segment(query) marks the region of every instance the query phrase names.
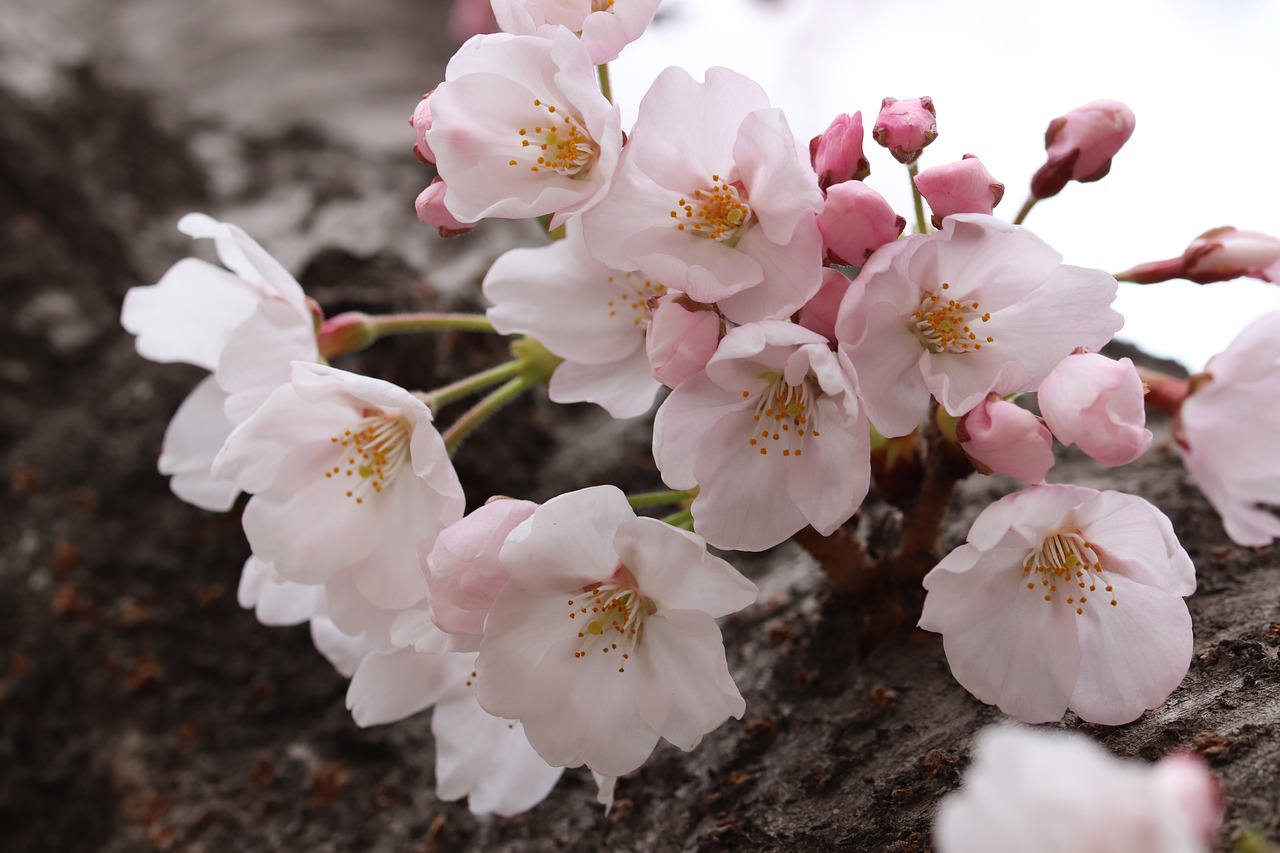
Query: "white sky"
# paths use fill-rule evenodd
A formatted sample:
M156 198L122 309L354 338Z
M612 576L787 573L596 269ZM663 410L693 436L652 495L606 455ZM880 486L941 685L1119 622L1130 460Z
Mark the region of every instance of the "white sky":
M1260 0L890 0L664 0L665 20L655 25L611 66L614 93L628 127L646 88L663 67L678 63L700 79L708 66L723 65L755 78L786 113L797 136L806 142L839 113L861 110L869 133L883 97L932 96L938 111L939 136L920 159L922 168L976 154L1007 190L997 214L1012 219L1026 197L1030 176L1044 160L1043 133L1050 119L1097 98L1127 102L1137 115L1136 133L1116 158L1110 175L1095 184L1070 184L1059 196L1041 202L1025 223L1062 253L1066 262L1118 272L1139 262L1174 257L1199 233L1224 224L1280 235L1280 176L1270 155L1280 143L1280 112L1275 105L1275 85L1280 82L1280 0ZM1178 282L1146 287L1124 285L1117 306L1127 318L1124 337L1197 370L1253 318L1280 307L1280 287L1244 280L1204 287ZM865 150L873 165L869 183L911 221L907 171L867 137Z

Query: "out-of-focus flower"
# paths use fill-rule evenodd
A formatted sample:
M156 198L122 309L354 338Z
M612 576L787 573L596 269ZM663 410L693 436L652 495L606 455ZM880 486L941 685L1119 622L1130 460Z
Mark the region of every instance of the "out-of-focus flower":
M904 99L885 98L873 129L872 135L876 142L887 149L902 164L912 164L918 159L923 149L937 137L936 111L932 99L927 97Z
M1086 721L1108 725L1125 724L1164 702L1187 674L1192 652L1191 620L1183 598L1195 590L1195 571L1189 556L1177 541L1169 520L1151 504L1135 496L1065 485L1046 485L1029 488L996 501L977 517L965 543L950 554L923 579L927 594L919 626L942 634L948 663L958 682L979 699L1026 723L1056 721L1069 709Z
M618 776L641 766L661 737L687 752L729 716L740 718L745 706L729 672L716 619L754 602L757 588L725 562L709 554L700 538L651 518L638 518L618 488L601 486L561 495L544 503L508 537L500 558L512 577L490 609L475 669L477 697L485 711L522 722L529 741L546 762L559 767L583 764L606 776Z
M461 44L476 35L494 32L498 26L489 0L452 0L448 23L450 36L454 43Z
M492 9L499 25L504 32L522 35L536 35L552 39L558 30L564 29L579 34L594 64L599 65L613 61L625 46L641 36L656 14L660 0L493 0Z
M734 328L726 336L703 372L683 382L660 407L654 426L654 456L665 483L675 489L700 488L692 508L696 531L719 548L758 551L778 544L809 524L826 536L854 514L869 489L870 434L851 376L823 336L790 322L768 321Z
M1182 403L1175 432L1184 462L1201 490L1222 518L1226 533L1239 545L1264 546L1280 535L1280 520L1269 509L1280 504L1280 403L1275 392L1280 379L1280 312L1269 313L1248 325L1224 351L1209 361L1204 375L1192 383L1193 391Z
M432 123L425 135L446 188L445 201L451 213L461 222L474 222L486 217L525 218L554 213L553 225L559 225L567 215L584 211L602 198L618 164L622 143L619 111L600 92L591 60L579 39L563 28L553 39L502 34L476 36L461 47L446 67L445 79L430 96Z
M639 105L639 115L628 142L628 154L606 199L583 216L585 238L590 252L612 268L637 271L702 303L714 303L729 320L739 323L788 317L814 294L820 285L823 247L815 219L823 200L806 153L799 148L780 110L770 108L766 94L754 81L723 68L710 68L701 84L681 68L671 67L662 72Z
M1047 198L1058 194L1069 181L1090 182L1101 179L1109 172L1112 159L1132 135L1136 120L1132 111L1122 103L1112 100L1098 100L1072 110L1051 122L1045 134L1047 161L1032 177L1031 191L1034 198Z
M1152 766L1116 758L1082 734L1005 726L986 729L977 736L973 763L964 776L960 790L944 799L937 814L934 837L940 853L1194 853L1207 853L1222 816L1222 801L1217 782L1203 761L1185 754L1170 755Z
M838 115L824 133L813 138L810 143L811 162L818 177L820 187L824 192L833 185L850 181L861 181L870 175L870 165L863 152L864 128L861 113L856 111L852 116L845 114Z
M836 330L841 348L853 362L867 414L878 431L889 437L909 434L923 418L930 393L952 416L962 417L993 391L1002 395L1033 390L1057 363L1078 347L1100 349L1124 323L1119 313L1110 308L1118 285L1106 272L1061 264L1061 256L1029 231L980 214L956 214L945 218L941 231L928 235L913 235L883 246L867 261L842 304Z
M1041 421L1034 414L992 393L957 424L957 432L962 448L971 459L990 472L1015 478L1032 485L1042 482L1055 461L1052 444L1053 437Z
M932 212L932 222L935 227L941 227L942 220L947 216L958 213L972 213L991 214L1003 197L1005 188L1003 184L996 181L975 155L967 154L959 161L922 170L914 179L915 186L928 203Z
M833 262L861 267L876 249L897 239L903 232L906 222L877 191L860 182L850 181L834 185L828 190L823 209L818 218L818 225L828 257Z
M667 294L658 299L646 332L646 349L650 366L655 377L669 388L675 388L686 379L703 370L714 353L725 332L725 321L713 307L694 303L682 294Z
M1131 360L1125 357L1117 361L1094 353L1076 353L1062 360L1040 384L1037 394L1039 408L1053 435L1065 445L1076 445L1089 456L1105 466L1114 467L1129 464L1143 454L1152 442L1152 434L1146 427L1143 384Z
M1117 276L1118 280L1140 284L1147 284L1180 278L1203 284L1218 282L1246 276L1272 283L1280 283L1280 239L1260 232L1248 231L1227 226L1210 230L1198 236L1178 258L1141 264Z

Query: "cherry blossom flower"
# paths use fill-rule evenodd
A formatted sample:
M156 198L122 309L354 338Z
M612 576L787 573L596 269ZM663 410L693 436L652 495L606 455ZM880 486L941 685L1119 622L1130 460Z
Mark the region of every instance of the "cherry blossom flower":
M426 406L413 395L389 383L320 365L295 362L292 383L281 387L229 437L214 463L214 475L231 479L252 495L242 520L254 554L286 579L305 584L323 584L347 574L350 588L326 590L334 611L343 609L342 597L354 596L377 608L404 608L427 596L427 585L418 566L417 543L462 517L462 489Z
M976 518L966 541L923 579L927 594L919 626L941 634L952 674L975 697L1024 722L1054 722L1069 708L1086 721L1108 725L1127 723L1164 702L1188 671L1192 648L1191 620L1183 598L1195 590L1195 572L1189 556L1178 543L1168 518L1141 497L1066 485L1042 485L997 500Z
M1271 283L1280 283L1280 239L1265 233L1243 230L1228 226L1209 230L1195 238L1180 257L1141 264L1116 276L1118 280L1142 284L1156 283L1180 277L1203 285L1247 276Z
M697 532L719 548L756 551L777 545L808 524L827 536L854 513L868 490L870 438L866 417L861 411L850 374L822 336L796 324L769 320L732 329L702 372L682 383L660 407L654 426L654 456L665 483L675 489L700 488L692 507Z
M987 472L1013 477L1029 484L1040 484L1054 464L1053 437L1048 428L1031 412L992 393L957 424L957 432L962 448L971 459Z
M436 228L439 235L443 238L458 236L474 229L475 224L459 222L449 210L445 203L447 192L444 182L438 177L421 192L414 203L419 221Z
M724 561L707 553L703 539L653 519L637 517L618 488L602 485L559 496L543 504L509 536L499 558L512 576L489 612L475 669L477 699L487 712L523 723L526 736L544 761L557 767L584 764L604 776L619 776L642 765L661 737L687 751L728 717L740 718L745 706L729 672L716 619L753 603L757 589Z
M922 170L914 179L917 189L931 207L933 227L940 227L944 217L957 213L975 213L990 214L1003 198L1005 187L992 176L975 155L967 154L959 161Z
M492 8L499 25L504 32L522 35L535 35L551 38L562 28L579 34L594 64L601 65L617 58L623 47L640 37L656 13L660 0L493 0Z
M1098 100L1072 110L1051 122L1045 134L1047 161L1032 177L1032 195L1036 198L1046 198L1058 194L1069 181L1090 182L1099 180L1108 174L1112 159L1133 133L1136 119L1132 111L1122 103L1112 100Z
M1003 395L1034 389L1059 361L1077 348L1100 349L1124 323L1120 314L1110 308L1118 286L1106 272L1061 264L1061 256L1029 231L980 214L956 214L945 218L941 231L928 235L914 235L883 246L867 261L841 307L836 332L841 348L853 362L868 416L879 432L890 437L911 433L924 415L930 393L952 416L962 417L993 391Z
M807 155L796 142L781 111L771 108L763 90L750 79L723 68L710 68L701 84L679 67L663 70L643 99L616 181L605 200L584 215L584 233L590 252L610 267L637 271L702 303L715 303L725 316L736 323L787 317L806 302L820 287L822 245L815 218L823 200Z
M686 379L704 369L726 331L724 318L712 307L693 302L683 295L671 293L660 297L652 311L652 317L646 331L646 353L655 378L671 389Z
M979 732L974 751L974 762L966 772L959 791L943 799L937 814L934 839L940 853L1183 853L1207 853L1222 816L1222 803L1216 780L1202 761L1183 754L1170 755L1152 766L1116 758L1082 734L1002 725Z
M612 269L599 262L586 250L578 220L567 223L565 239L537 248L514 249L497 258L482 284L486 298L494 305L486 312L495 329L504 334L523 333L533 335L552 353L564 359L550 379L549 396L559 403L594 402L618 418L636 417L649 411L660 385L652 376L646 352L646 328L650 319L649 299L667 292L664 286L637 273Z
M559 225L567 215L588 209L604 195L616 169L622 145L620 114L599 91L592 63L580 40L563 28L552 39L502 34L476 36L461 47L446 67L445 81L430 95L431 125L425 136L446 186L445 204L460 222L474 222L486 217L523 218L555 213L552 225Z
M1280 406L1276 402L1275 390L1280 379L1280 312L1272 312L1252 322L1232 342L1227 349L1209 361L1205 374L1192 384L1193 391L1182 404L1176 428L1182 458L1195 481L1221 517L1228 536L1239 545L1264 546L1280 535L1280 521L1269 509L1280 504Z
M210 466L228 435L277 386L288 381L291 360L318 361L313 317L302 289L284 267L238 227L200 214L188 214L177 223L180 231L196 239L211 239L224 268L191 257L171 267L156 285L131 288L126 295L120 318L124 328L137 336L138 353L155 362L185 362L216 373L203 380L178 409L166 432L158 467L161 473L172 475L171 487L180 498L202 508L223 512L231 507L240 491L232 481L211 477Z
M1039 408L1053 435L1065 445L1076 445L1093 459L1109 467L1129 464L1143 454L1152 442L1152 433L1145 428L1145 413L1143 384L1131 360L1126 357L1116 361L1094 353L1076 353L1062 360L1040 384L1037 394Z
M897 240L905 228L906 222L877 191L860 182L850 181L832 186L828 191L823 209L817 220L828 259L836 263L861 266L875 250L886 244Z

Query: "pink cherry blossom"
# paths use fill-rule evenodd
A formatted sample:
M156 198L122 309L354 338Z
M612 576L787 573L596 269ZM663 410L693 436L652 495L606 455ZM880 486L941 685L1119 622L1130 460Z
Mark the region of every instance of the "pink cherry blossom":
M892 98L884 98L872 134L876 142L887 149L900 163L909 164L916 162L924 148L937 137L936 111L932 99L927 97L900 100Z
M1002 395L1033 390L1058 362L1079 346L1099 350L1123 324L1121 315L1109 307L1118 289L1115 280L1105 272L1061 264L1061 256L1028 230L980 214L955 214L944 219L942 230L931 235L913 235L883 246L867 261L842 304L836 330L841 348L853 363L868 416L882 434L891 437L910 433L924 416L930 394L954 417L965 415L993 391Z
M1270 313L1252 322L1233 341L1226 350L1209 361L1205 374L1193 383L1193 391L1182 404L1177 424L1180 454L1195 481L1221 517L1228 536L1240 545L1256 546L1267 545L1280 535L1280 521L1269 509L1280 504L1280 411L1275 390L1280 380L1280 312Z
M1024 722L1057 721L1068 708L1088 722L1112 725L1127 723L1163 703L1187 674L1192 650L1191 620L1183 598L1195 590L1195 569L1177 540L1169 520L1151 504L1135 496L1065 485L1043 485L1006 496L985 509L974 522L966 542L941 561L923 580L927 594L919 626L942 634L948 663L957 681L979 699Z
M421 192L414 203L419 221L435 227L442 238L447 238L467 233L475 228L475 224L461 222L454 217L445 204L447 189L443 181L438 177Z
M1212 283L1247 276L1271 283L1280 283L1280 240L1268 234L1226 226L1209 230L1196 238L1179 258L1141 264L1117 276L1119 280L1142 284L1155 283L1175 278L1181 278L1202 284Z
M650 366L655 377L669 388L675 388L686 379L704 369L725 333L725 320L713 307L695 303L679 294L666 294L658 299L646 332L646 350Z
M946 216L958 213L972 213L991 214L1003 197L1005 188L1003 184L995 180L975 155L967 154L959 161L922 170L914 179L915 186L930 206L933 225L938 228Z
M584 46L571 32L561 29L553 39L502 34L476 36L463 45L448 63L444 82L431 95L432 126L425 134L446 187L445 203L460 222L474 222L486 217L523 218L555 213L553 224L598 202L609 186L618 163L622 142L619 112L599 91L593 66Z
M1059 193L1069 181L1091 182L1101 179L1109 172L1112 159L1133 133L1136 119L1132 111L1122 103L1112 100L1098 100L1072 110L1051 122L1044 136L1048 160L1032 177L1032 196L1045 199Z
M1054 464L1053 437L1048 429L1033 413L992 393L958 423L957 432L963 449L970 458L990 472L1016 478L1031 485L1041 483Z
M1026 853L1031 850L1058 853L1207 853L1221 818L1221 800L1214 777L1201 760L1182 755L1169 756L1152 766L1116 758L1082 734L1004 725L986 729L977 736L973 762L965 774L960 789L943 800L937 813L934 837L939 853Z
M709 554L701 538L650 518L637 518L618 488L601 486L561 495L543 504L507 538L500 557L512 577L490 609L476 666L476 694L482 707L492 714L521 721L530 743L546 762L555 766L585 765L605 776L620 776L643 763L661 737L687 752L728 717L740 718L746 706L729 673L716 617L739 610L755 600L756 588L724 561Z
M700 488L692 508L696 531L719 548L758 551L778 544L809 524L826 536L853 515L868 491L870 438L866 417L860 408L851 375L821 335L790 322L768 321L734 328L726 336L704 370L678 386L659 409L654 426L654 456L665 483L675 489Z
M1152 433L1145 428L1144 388L1131 359L1113 360L1094 353L1076 353L1062 360L1040 384L1037 394L1039 408L1053 435L1065 445L1076 445L1093 459L1109 467L1129 464L1143 454L1152 442Z
M856 111L852 116L845 114L838 115L824 133L812 139L810 143L811 162L818 176L820 188L825 191L833 185L849 181L861 181L870 175L870 166L863 152L864 129L861 113Z
M875 250L898 239L907 223L878 192L861 182L851 181L832 186L828 191L823 209L817 220L828 259L836 263L861 267Z
M663 285L640 274L610 268L594 258L587 250L577 218L567 223L565 238L543 247L514 249L495 260L483 283L485 296L494 304L486 313L496 330L504 334L524 333L535 336L547 349L564 360L556 369L549 386L551 400L562 403L595 402L617 418L636 417L648 412L661 385L652 375L645 351L646 329L650 319L649 299L667 292Z
M296 362L291 383L276 390L258 410L235 430L214 462L214 475L231 479L252 495L242 520L254 554L287 580L318 585L348 573L350 584L345 594L376 608L404 608L427 596L427 585L418 567L417 543L462 517L462 489L426 406L413 395L386 382L319 365ZM331 585L326 594L335 611L344 606Z
M610 62L618 57L623 47L640 37L656 13L660 0L493 0L492 7L500 27L505 32L521 35L535 35L551 38L562 28L579 34L594 64L598 65Z
M612 189L602 202L584 215L584 233L589 250L608 267L639 272L702 303L715 303L727 318L736 323L788 317L819 289L822 247L815 217L823 202L807 154L800 149L781 111L771 108L763 90L750 79L723 68L710 68L702 84L678 67L662 71L639 106L639 115L628 142L628 151Z

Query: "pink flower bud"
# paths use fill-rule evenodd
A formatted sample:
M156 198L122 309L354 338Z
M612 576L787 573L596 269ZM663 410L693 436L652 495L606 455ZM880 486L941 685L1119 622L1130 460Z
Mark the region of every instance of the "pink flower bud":
M824 266L821 287L816 295L807 302L799 311L795 321L802 326L823 335L831 341L835 341L834 327L838 316L840 305L852 281L839 270Z
M828 191L823 210L817 220L829 258L835 262L860 267L872 253L881 246L896 240L904 230L907 221L896 213L879 193L859 181L851 181L833 185Z
M317 335L317 343L321 356L327 360L362 350L372 344L377 338L376 328L370 316L362 312L351 311L337 315L323 322Z
M1054 463L1051 433L1034 414L992 393L985 400L963 417L957 426L957 433L964 451L984 473L1002 474L1033 485L1041 483Z
M432 116L430 106L431 93L427 93L422 97L409 120L415 134L415 143L413 152L420 161L427 164L435 164L435 158L426 139L426 134L432 125Z
M915 185L932 210L932 221L935 227L941 227L942 218L957 213L977 213L990 215L1003 197L1005 186L996 181L975 155L966 154L961 161L937 166L921 171L914 179Z
M1128 107L1116 100L1098 100L1075 109L1051 122L1045 136L1047 162L1033 175L1031 191L1034 198L1046 198L1058 194L1069 181L1089 182L1099 180L1109 172L1111 160L1133 133L1136 117Z
M686 296L667 295L660 298L653 310L646 332L647 353L654 376L666 386L673 389L686 379L702 371L716 350L720 339L725 333L724 320L713 307L694 302Z
M1095 353L1077 353L1064 358L1040 384L1037 395L1040 410L1053 435L1065 445L1075 445L1102 465L1113 467L1128 464L1143 454L1152 442L1152 434L1145 426L1144 387L1130 358L1123 358L1117 361Z
M888 149L900 163L909 164L915 162L923 149L937 137L936 113L932 99L927 97L899 100L885 97L873 131L873 137L877 143Z
M1280 283L1280 239L1258 232L1242 230L1227 226L1210 230L1196 238L1179 258L1141 264L1117 276L1118 280L1142 284L1155 283L1175 278L1181 278L1202 284L1212 283L1247 276L1271 283Z
M861 113L856 111L852 116L845 114L837 116L825 132L810 141L811 160L819 179L819 186L825 192L831 185L852 180L864 180L870 173L870 165L863 152L864 129Z
M438 229L440 236L446 238L460 235L475 229L475 223L463 223L456 219L445 205L446 184L438 176L418 197L415 204L419 220Z

